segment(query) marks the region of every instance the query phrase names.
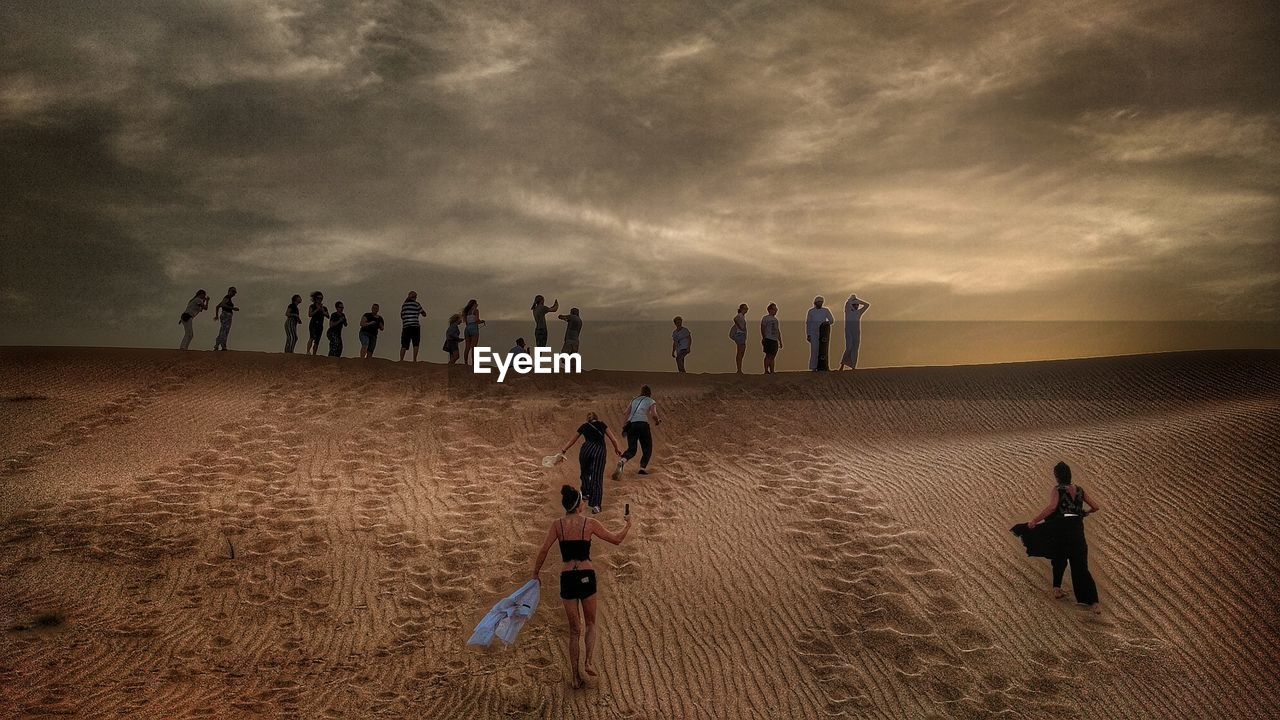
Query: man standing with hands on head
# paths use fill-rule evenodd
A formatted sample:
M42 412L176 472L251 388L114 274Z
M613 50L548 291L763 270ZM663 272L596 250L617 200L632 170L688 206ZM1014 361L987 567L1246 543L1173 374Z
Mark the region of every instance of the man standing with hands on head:
M779 322L777 316L778 309L776 303L770 303L767 308L767 314L762 317L760 325L762 344L764 355L764 374L773 374L775 370L775 361L777 353L782 347L782 341Z
M417 361L421 337L421 318L427 315L417 299L417 293L410 290L400 310L402 326L400 361L404 361L406 353L412 344L412 362Z

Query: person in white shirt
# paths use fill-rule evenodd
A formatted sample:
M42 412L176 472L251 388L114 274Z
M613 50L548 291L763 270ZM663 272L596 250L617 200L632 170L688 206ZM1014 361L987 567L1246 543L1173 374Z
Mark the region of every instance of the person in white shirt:
M773 374L775 370L775 359L778 352L782 347L782 342L776 304L770 303L767 308L767 314L762 317L760 325L762 347L764 354L764 374Z
M660 425L661 420L649 385L643 385L639 396L633 399L629 405L622 431L628 442L628 448L618 462L612 477L615 481L621 476L626 462L637 454L637 446L642 450L640 475L648 475L647 466L652 456L653 447L652 432L649 420L652 419L654 425Z

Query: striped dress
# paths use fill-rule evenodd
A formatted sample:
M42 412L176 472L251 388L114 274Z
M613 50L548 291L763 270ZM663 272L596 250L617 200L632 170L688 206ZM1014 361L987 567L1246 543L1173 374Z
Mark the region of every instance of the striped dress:
M579 453L581 491L589 506L600 509L603 504L603 484L607 453L605 432L607 428L605 423L598 420L582 424L577 430L584 440Z

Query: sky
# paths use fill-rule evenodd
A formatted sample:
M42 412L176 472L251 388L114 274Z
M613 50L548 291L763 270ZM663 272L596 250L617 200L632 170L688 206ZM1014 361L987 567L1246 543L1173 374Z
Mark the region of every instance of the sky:
M738 303L776 303L794 320L819 292L837 304L853 291L873 303L867 320L1269 320L1280 316L1280 14L1273 2L1049 2L719 3L176 1L97 3L11 0L0 4L0 299L7 317L0 344L75 343L113 335L123 345L139 327L171 326L196 288L239 287L243 316L275 324L291 294L319 289L351 308L397 305L411 287L439 315L477 297L488 318L525 318L535 292L607 319L731 318Z

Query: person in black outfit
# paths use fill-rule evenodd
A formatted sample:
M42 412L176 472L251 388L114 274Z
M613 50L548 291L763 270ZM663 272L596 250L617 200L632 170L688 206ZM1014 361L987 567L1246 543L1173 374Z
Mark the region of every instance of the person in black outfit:
M348 324L344 311L344 305L341 301L335 302L335 310L329 317L330 325L326 335L329 343L329 350L328 355L331 357L341 357L343 349L342 332L342 328Z
M324 333L324 322L329 316L328 308L323 304L323 294L319 291L313 291L310 296L312 302L309 308L309 339L306 352L314 356L318 353L320 339Z
M616 439L606 424L600 421L596 413L592 412L587 415L586 422L580 426L559 453L563 457L581 437L584 441L579 453L580 473L580 486L586 502L591 508L593 513L600 513L603 502L603 481L607 458L606 439L612 444L615 453L620 456L622 452Z
M596 576L590 561L590 542L593 535L615 545L622 544L632 524L631 515L625 515L625 527L618 533L611 532L595 519L583 516L586 505L581 492L567 485L561 487L561 500L566 514L551 525L535 561L532 578L540 582L540 573L551 545L559 541L563 564L560 580L560 592L569 625L569 648L573 671L572 688L581 688L586 682L579 670L580 614L585 626L585 673L593 678L597 675L593 663L594 646L596 635L595 621L597 608L596 587Z
M362 315L360 322L359 338L361 346L360 358L372 358L376 347L378 332L385 327L384 322L379 313L379 305L375 302L371 307L371 311Z
M1052 561L1054 598L1062 598L1066 595L1061 586L1066 567L1070 564L1073 590L1077 602L1089 605L1094 612L1101 612L1096 584L1088 568L1088 548L1085 536L1083 522L1085 516L1102 509L1086 492L1083 488L1073 484L1070 467L1064 462L1060 462L1053 468L1057 484L1052 492L1047 506L1027 524L1028 530L1033 531L1043 522L1044 526L1040 531L1047 533L1048 555Z

